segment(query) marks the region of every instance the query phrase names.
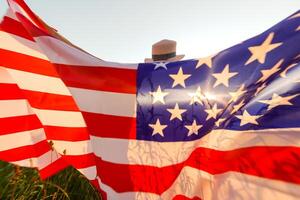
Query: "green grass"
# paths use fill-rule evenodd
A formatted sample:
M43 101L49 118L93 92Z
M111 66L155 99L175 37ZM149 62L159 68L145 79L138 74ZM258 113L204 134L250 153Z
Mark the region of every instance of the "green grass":
M37 200L41 199L46 200L50 200L54 199L61 200L100 200L101 198L96 190L89 182L86 178L73 168L69 167L56 175L46 180L41 180L38 174L37 170L26 168L18 167L14 165L3 162L0 161L0 199L3 200L7 199L28 200Z

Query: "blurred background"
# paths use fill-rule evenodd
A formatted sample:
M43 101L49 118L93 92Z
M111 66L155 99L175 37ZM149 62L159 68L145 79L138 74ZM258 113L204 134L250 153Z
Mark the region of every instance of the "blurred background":
M87 0L56 0L46 1L26 0L27 4L44 20L50 25L56 28L58 31L75 44L96 56L104 60L121 62L142 62L145 57L151 57L151 46L154 42L166 38L178 41L178 54L184 53L187 58L196 58L212 54L245 40L262 32L300 9L300 0L229 0L225 1L217 0L187 0L183 1L167 0L153 0L149 1L143 0ZM0 15L4 14L7 8L7 4L6 0L0 0Z

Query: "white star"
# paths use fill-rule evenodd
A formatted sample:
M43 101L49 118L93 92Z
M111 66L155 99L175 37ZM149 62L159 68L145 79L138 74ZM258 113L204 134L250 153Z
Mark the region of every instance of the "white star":
M229 113L231 114L235 114L234 113L240 110L240 107L241 109L244 105L244 100L243 100L238 104L233 106L233 110Z
M297 66L297 63L294 63L290 65L283 71L282 71L280 75L282 78L286 78L286 77L288 70L289 70L295 66Z
M262 76L257 82L264 82L271 76L280 70L280 67L284 60L282 59L274 65L271 69L261 70Z
M219 114L220 111L222 111L222 109L218 109L217 106L217 104L214 104L212 109L205 109L205 112L208 113L207 120L211 118L212 118L216 119L218 114Z
M168 62L157 62L153 64L155 64L154 70L161 68L163 68L167 70L166 64L167 66Z
M213 55L209 56L201 58L198 59L198 62L196 66L196 69L203 65L204 64L205 64L210 68L212 68L212 58L216 55Z
M262 85L258 87L254 95L255 96L259 94L262 90L266 88L267 84L266 86L266 83L263 83Z
M200 86L199 86L196 91L195 93L188 93L189 96L192 97L190 104L191 105L197 102L202 105L203 105L202 100L203 99L205 98L202 93L201 90Z
M158 88L156 92L148 92L154 97L153 102L153 104L157 102L161 102L161 103L165 104L164 97L170 93L164 92L163 93L160 86L158 86Z
M292 99L297 96L298 96L298 94L296 95L289 96L285 97L281 97L281 96L275 93L273 93L272 98L271 100L260 100L259 102L266 104L269 104L268 109L269 110L273 109L275 107L283 105L293 105L293 104L289 102Z
M172 74L168 75L174 80L172 87L173 89L176 85L180 85L185 88L185 80L191 76L190 74L183 74L183 71L181 67L180 67L177 74Z
M256 60L258 60L258 62L262 64L266 61L265 60L267 53L271 51L281 45L283 43L277 43L271 44L272 41L274 36L274 32L270 33L262 44L257 46L253 46L248 48L252 55L251 56L247 61L245 64L246 65L247 65L252 62Z
M161 126L160 121L158 118L155 124L149 124L150 127L154 129L153 130L152 136L155 136L153 135L158 134L162 136L163 137L164 137L163 130L168 126L166 125L162 125Z
M227 88L229 85L229 79L238 74L239 73L235 72L229 73L229 65L226 65L222 72L220 73L215 73L211 75L213 76L217 79L213 87L215 87L221 84L225 85Z
M241 120L240 125L241 126L245 125L246 124L254 124L258 125L258 122L256 120L260 117L262 116L260 115L251 115L246 111L248 110L244 110L243 115L237 115L236 117L240 119Z
M290 19L296 18L300 17L300 12L298 13L297 13L289 18Z
M189 136L193 134L199 135L198 134L198 130L203 126L201 125L197 125L196 120L193 120L193 121L192 125L185 125L185 127L189 130L188 135Z
M180 120L182 120L182 113L186 112L186 109L180 109L178 104L177 102L174 108L175 109L167 109L167 111L171 113L170 121L171 120L176 119L176 118Z
M245 103L243 99L241 102L236 105L233 106L233 111L232 109L231 114L233 114L238 111L243 107Z
M220 118L215 122L216 126L220 127L220 126L222 123L223 122L227 119L224 118Z
M232 97L230 101L237 101L239 97L245 93L247 92L243 89L245 89L245 85L244 84L235 92L229 92L230 96Z

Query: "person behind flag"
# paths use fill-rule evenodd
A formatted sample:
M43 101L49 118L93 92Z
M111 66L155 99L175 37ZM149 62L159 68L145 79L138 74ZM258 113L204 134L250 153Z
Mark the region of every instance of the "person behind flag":
M164 39L160 41L153 44L152 47L152 58L147 58L145 59L145 63L160 61L177 61L181 60L184 56L185 55L176 55L176 48L177 44L176 41L172 40Z

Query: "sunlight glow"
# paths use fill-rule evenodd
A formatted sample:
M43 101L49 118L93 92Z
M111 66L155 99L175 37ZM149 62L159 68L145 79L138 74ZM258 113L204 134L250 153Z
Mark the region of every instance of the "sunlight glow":
M212 93L206 92L204 92L204 97L209 100L217 100L217 96Z

